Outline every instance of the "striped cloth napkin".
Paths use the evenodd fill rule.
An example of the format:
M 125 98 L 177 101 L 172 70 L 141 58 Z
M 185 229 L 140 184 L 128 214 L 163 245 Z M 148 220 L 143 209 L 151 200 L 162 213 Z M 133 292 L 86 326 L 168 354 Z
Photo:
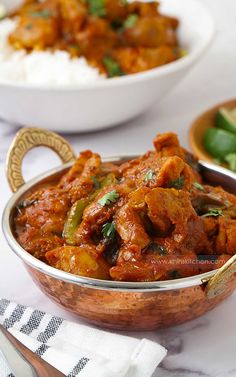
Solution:
M 121 335 L 114 334 L 71 322 L 62 319 L 28 307 L 11 302 L 5 299 L 0 299 L 0 321 L 6 329 L 10 331 L 15 337 L 39 356 L 69 377 L 150 377 L 167 352 L 162 346 L 146 339 L 141 340 Z M 3 356 L 0 351 L 0 377 L 14 377 L 6 363 Z

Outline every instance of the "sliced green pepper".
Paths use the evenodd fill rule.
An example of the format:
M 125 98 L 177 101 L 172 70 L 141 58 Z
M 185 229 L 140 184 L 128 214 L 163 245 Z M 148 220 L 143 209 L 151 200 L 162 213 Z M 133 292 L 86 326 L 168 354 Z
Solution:
M 101 186 L 102 188 L 109 185 L 114 184 L 118 183 L 117 182 L 116 178 L 114 173 L 111 173 L 109 174 L 105 177 L 103 178 L 101 182 Z
M 68 215 L 67 219 L 64 225 L 63 236 L 68 244 L 71 245 L 75 245 L 75 231 L 78 225 L 81 223 L 83 215 L 84 210 L 90 202 L 90 199 L 85 199 L 83 198 L 74 203 L 69 212 Z
M 104 177 L 100 183 L 101 184 L 101 188 L 97 190 L 87 198 L 83 198 L 74 203 L 69 211 L 66 221 L 64 225 L 63 234 L 63 236 L 68 244 L 70 245 L 74 245 L 76 244 L 75 237 L 75 233 L 76 229 L 81 222 L 82 221 L 83 213 L 85 209 L 96 197 L 101 190 L 103 188 L 106 186 L 117 183 L 116 182 L 115 174 L 111 173 Z

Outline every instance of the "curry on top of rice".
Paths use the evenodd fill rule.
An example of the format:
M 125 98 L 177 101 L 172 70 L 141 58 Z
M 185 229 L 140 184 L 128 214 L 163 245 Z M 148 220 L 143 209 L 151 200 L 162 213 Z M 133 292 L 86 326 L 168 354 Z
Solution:
M 26 0 L 11 16 L 17 20 L 17 25 L 10 34 L 8 39 L 10 44 L 17 50 L 24 49 L 28 51 L 42 51 L 47 49 L 67 51 L 73 57 L 84 57 L 90 65 L 99 69 L 100 73 L 110 77 L 118 76 L 140 72 L 169 63 L 181 57 L 181 52 L 177 35 L 178 23 L 177 19 L 161 13 L 159 9 L 159 4 L 155 1 L 149 2 L 135 1 L 130 3 L 125 0 L 47 0 L 43 1 L 33 0 Z

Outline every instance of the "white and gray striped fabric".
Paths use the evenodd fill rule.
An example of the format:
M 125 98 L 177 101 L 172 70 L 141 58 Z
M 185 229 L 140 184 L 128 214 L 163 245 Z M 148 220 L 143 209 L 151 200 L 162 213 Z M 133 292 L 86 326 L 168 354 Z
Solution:
M 150 377 L 167 352 L 162 346 L 146 339 L 141 340 L 121 335 L 114 334 L 64 320 L 62 318 L 50 315 L 38 310 L 34 310 L 25 306 L 13 303 L 5 299 L 0 299 L 0 323 L 27 347 L 63 373 L 69 377 Z M 13 375 L 0 352 L 0 377 L 18 377 Z

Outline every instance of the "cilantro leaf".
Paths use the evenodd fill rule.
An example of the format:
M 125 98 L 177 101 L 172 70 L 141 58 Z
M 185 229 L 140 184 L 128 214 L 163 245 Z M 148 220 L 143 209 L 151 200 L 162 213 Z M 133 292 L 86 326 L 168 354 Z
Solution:
M 28 199 L 24 200 L 20 202 L 19 203 L 17 207 L 19 209 L 23 209 L 31 206 L 36 203 L 37 203 L 37 200 L 35 199 L 29 200 L 31 199 Z
M 108 56 L 103 59 L 103 63 L 107 71 L 108 75 L 109 78 L 113 77 L 120 76 L 124 75 L 124 73 L 121 68 L 118 62 L 116 61 L 112 58 Z
M 128 16 L 124 22 L 123 26 L 124 26 L 125 29 L 130 28 L 132 28 L 136 23 L 138 19 L 138 15 L 134 14 L 132 14 Z
M 109 222 L 105 223 L 102 227 L 102 233 L 104 237 L 105 238 L 114 239 L 116 231 L 115 226 L 113 222 Z
M 89 5 L 89 13 L 95 15 L 99 17 L 103 17 L 106 16 L 107 12 L 105 6 L 105 1 L 103 0 L 87 0 L 87 1 Z
M 174 180 L 170 181 L 168 187 L 171 188 L 180 189 L 184 186 L 184 182 L 185 180 L 183 176 L 180 176 L 180 177 Z
M 209 211 L 200 217 L 216 217 L 223 216 L 223 213 L 221 209 L 217 209 L 211 208 L 213 209 L 209 209 Z
M 116 190 L 115 190 L 111 190 L 113 191 L 109 192 L 102 197 L 98 202 L 103 206 L 110 205 L 111 203 L 115 203 L 118 198 L 119 198 L 119 192 L 118 194 Z
M 151 169 L 149 169 L 146 174 L 144 178 L 144 182 L 149 182 L 147 181 L 152 180 L 155 174 L 153 170 Z
M 205 192 L 206 191 L 203 185 L 202 185 L 198 182 L 194 182 L 193 184 L 194 188 L 196 188 L 198 190 Z

